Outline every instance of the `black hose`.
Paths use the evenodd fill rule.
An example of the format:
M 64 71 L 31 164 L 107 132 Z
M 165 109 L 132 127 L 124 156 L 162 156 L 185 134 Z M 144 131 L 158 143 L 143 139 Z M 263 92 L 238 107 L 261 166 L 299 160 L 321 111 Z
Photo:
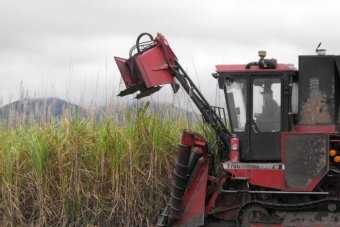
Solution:
M 251 62 L 247 64 L 245 68 L 248 69 L 250 69 L 252 65 L 253 66 L 258 66 L 258 62 Z
M 146 35 L 149 36 L 150 40 L 153 41 L 153 36 L 151 34 L 147 33 L 141 33 L 137 38 L 136 43 L 136 47 L 139 54 L 141 52 L 140 45 L 140 39 L 144 36 Z
M 330 170 L 330 171 L 340 174 L 340 170 L 339 169 L 335 167 L 331 167 Z

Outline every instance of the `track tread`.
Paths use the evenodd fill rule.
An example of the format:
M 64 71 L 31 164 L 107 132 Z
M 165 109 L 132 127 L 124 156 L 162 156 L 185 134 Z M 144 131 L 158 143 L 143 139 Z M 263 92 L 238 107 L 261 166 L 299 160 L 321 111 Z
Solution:
M 323 205 L 325 205 L 330 202 L 340 205 L 340 199 L 336 198 L 324 198 L 326 199 L 322 199 L 309 202 L 302 203 L 288 204 L 270 203 L 257 200 L 253 200 L 249 202 L 245 203 L 240 207 L 238 211 L 236 220 L 237 224 L 238 227 L 241 227 L 242 222 L 241 219 L 244 209 L 252 205 L 258 205 L 268 209 L 280 211 L 307 211 L 314 208 L 320 207 Z

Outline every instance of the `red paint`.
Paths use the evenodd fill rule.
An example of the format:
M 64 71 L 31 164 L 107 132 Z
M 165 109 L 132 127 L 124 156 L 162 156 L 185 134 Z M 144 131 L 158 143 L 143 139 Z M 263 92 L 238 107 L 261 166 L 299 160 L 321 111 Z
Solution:
M 248 182 L 253 185 L 266 187 L 274 189 L 279 189 L 281 190 L 283 188 L 284 172 L 283 170 L 279 170 L 257 169 L 228 169 L 224 171 L 226 171 L 234 175 L 233 176 L 232 178 L 238 179 L 236 178 L 243 179 L 248 179 Z
M 227 180 L 227 176 L 222 175 L 220 179 L 208 175 L 211 168 L 212 159 L 206 150 L 206 141 L 188 130 L 184 130 L 182 137 L 181 144 L 184 145 L 198 153 L 202 154 L 194 171 L 190 177 L 189 185 L 183 197 L 182 203 L 183 211 L 180 218 L 174 221 L 173 226 L 183 226 L 204 225 L 204 217 L 209 215 L 213 208 L 220 203 L 224 205 L 229 201 L 228 197 L 224 197 L 220 194 L 220 190 Z M 155 45 L 151 48 L 134 55 L 128 60 L 122 58 L 114 57 L 127 88 L 137 88 L 132 92 L 175 82 L 171 69 L 175 69 L 177 59 L 163 35 L 159 34 L 154 40 Z M 284 169 L 262 167 L 257 162 L 258 166 L 238 167 L 239 163 L 239 139 L 233 136 L 230 141 L 230 163 L 235 164 L 230 168 L 224 170 L 232 175 L 228 180 L 243 180 L 245 186 L 240 190 L 248 190 L 248 184 L 258 186 L 285 191 L 312 191 L 316 186 L 324 177 L 328 170 L 328 166 L 321 169 L 314 179 L 304 188 L 286 188 L 285 183 L 286 173 Z M 295 136 L 317 133 L 331 134 L 337 132 L 337 126 L 333 125 L 329 126 L 307 126 L 297 125 L 294 132 L 282 132 L 281 142 L 282 164 L 285 164 L 284 156 L 285 148 L 285 138 L 292 135 Z M 297 70 L 289 67 L 285 64 L 278 64 L 276 69 L 261 69 L 257 66 L 252 66 L 247 70 L 245 63 L 241 65 L 216 65 L 216 72 L 220 73 L 227 72 L 233 73 L 250 72 L 296 72 Z M 249 225 L 260 227 L 265 226 L 278 227 L 282 224 L 260 224 L 252 223 Z M 228 215 L 233 217 L 237 214 L 232 210 L 225 211 L 225 217 Z M 207 199 L 206 194 L 207 186 L 214 189 Z M 247 197 L 242 195 L 242 204 L 246 201 Z M 237 212 L 238 203 L 234 211 Z M 339 142 L 339 140 L 334 140 L 331 142 Z M 261 163 L 264 165 L 269 163 Z
M 239 138 L 236 137 L 236 135 L 232 135 L 234 136 L 230 139 L 230 160 L 232 163 L 236 163 L 239 162 L 239 145 L 240 143 Z
M 155 45 L 149 49 L 135 54 L 128 59 L 118 58 L 120 57 L 115 57 L 115 60 L 119 69 L 126 87 L 131 89 L 135 86 L 136 90 L 134 92 L 139 90 L 142 91 L 146 88 L 150 88 L 155 87 L 166 84 L 171 84 L 175 82 L 170 68 L 175 68 L 175 60 L 177 59 L 174 53 L 171 49 L 166 39 L 161 34 L 157 34 L 157 37 L 154 39 Z
M 289 188 L 285 186 L 285 169 L 258 169 L 254 168 L 242 169 L 238 167 L 236 162 L 235 168 L 229 169 L 229 168 L 224 170 L 232 174 L 232 179 L 247 179 L 250 184 L 274 189 L 278 189 L 284 191 L 313 191 L 317 184 L 323 179 L 325 175 L 328 171 L 328 166 L 327 165 L 322 169 L 320 171 L 315 178 L 306 187 L 302 188 Z M 281 136 L 281 140 L 282 148 L 281 147 L 282 155 L 282 164 L 285 164 L 284 154 L 285 148 L 285 141 L 286 137 L 291 136 L 297 137 L 299 136 L 306 135 L 307 133 L 295 132 L 282 132 Z M 313 133 L 308 131 L 308 135 Z
M 208 176 L 208 172 L 210 164 L 210 158 L 202 157 L 199 161 L 198 165 L 201 165 L 199 170 L 194 178 L 192 185 L 188 189 L 185 194 L 182 202 L 184 209 L 180 219 L 174 221 L 173 226 L 178 226 L 182 225 L 191 226 L 192 222 L 199 220 L 204 221 L 204 213 L 205 207 L 206 191 Z M 201 225 L 205 223 L 200 223 Z
M 135 55 L 133 58 L 136 60 L 138 68 L 140 72 L 144 82 L 147 88 L 153 87 L 165 84 L 173 83 L 175 82 L 172 74 L 167 65 L 167 61 L 160 45 L 146 51 L 139 55 L 139 54 Z
M 257 66 L 253 66 L 249 69 L 246 69 L 246 65 L 244 64 L 238 64 L 236 65 L 216 65 L 216 71 L 217 73 L 228 72 L 239 72 L 252 71 L 259 72 L 264 71 L 262 72 L 275 71 L 298 71 L 295 69 L 287 68 L 289 67 L 285 64 L 278 64 L 276 69 L 261 69 Z
M 227 178 L 228 177 L 224 176 L 219 179 L 219 183 L 216 186 L 215 192 L 214 192 L 209 201 L 205 209 L 205 216 L 206 218 L 209 214 L 211 210 L 215 205 L 216 200 L 220 192 L 220 188 L 222 188 L 222 187 L 225 183 L 227 179 Z
M 177 58 L 176 56 L 170 47 L 167 40 L 165 38 L 162 34 L 158 33 L 157 32 L 157 36 L 154 40 L 157 44 L 157 46 L 162 47 L 162 49 L 163 55 L 168 57 L 168 59 L 167 59 L 169 63 L 171 68 L 175 67 L 175 60 L 177 60 Z
M 230 153 L 230 161 L 234 163 L 240 162 L 239 161 L 239 154 L 238 150 L 231 150 Z
M 282 224 L 269 224 L 265 223 L 267 224 L 255 223 L 250 223 L 250 227 L 282 227 Z M 296 225 L 295 227 L 297 227 Z
M 137 76 L 131 75 L 129 67 L 127 63 L 127 60 L 122 58 L 116 57 L 114 57 L 115 60 L 120 72 L 124 82 L 127 88 L 133 86 L 142 82 L 141 80 L 142 79 Z
M 197 164 L 196 169 L 192 174 L 190 180 L 190 184 L 187 189 L 183 197 L 182 203 L 183 211 L 179 219 L 175 220 L 172 225 L 173 226 L 187 225 L 189 226 L 198 224 L 203 225 L 204 221 L 206 194 L 206 190 L 208 181 L 215 182 L 219 180 L 214 177 L 208 177 L 209 170 L 211 163 L 211 156 L 208 155 L 206 151 L 206 141 L 202 138 L 193 134 L 190 130 L 186 129 L 187 130 L 183 130 L 181 142 L 184 145 L 191 147 L 191 149 L 202 154 L 203 155 L 199 160 Z M 198 223 L 201 221 L 203 223 Z
M 296 132 L 317 132 L 332 133 L 336 133 L 337 131 L 337 126 L 333 125 L 329 126 L 308 126 L 296 125 L 295 128 Z
M 181 144 L 189 146 L 193 146 L 194 144 L 194 134 L 188 129 L 184 129 L 182 133 Z

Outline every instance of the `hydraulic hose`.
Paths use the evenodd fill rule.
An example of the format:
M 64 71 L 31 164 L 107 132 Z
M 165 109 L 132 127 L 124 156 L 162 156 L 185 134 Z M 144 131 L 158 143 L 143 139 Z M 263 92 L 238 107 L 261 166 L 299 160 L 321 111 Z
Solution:
M 140 39 L 144 36 L 148 36 L 150 39 L 150 41 L 153 41 L 153 36 L 151 34 L 147 33 L 141 33 L 137 38 L 136 43 L 136 47 L 139 54 L 142 50 L 140 48 Z

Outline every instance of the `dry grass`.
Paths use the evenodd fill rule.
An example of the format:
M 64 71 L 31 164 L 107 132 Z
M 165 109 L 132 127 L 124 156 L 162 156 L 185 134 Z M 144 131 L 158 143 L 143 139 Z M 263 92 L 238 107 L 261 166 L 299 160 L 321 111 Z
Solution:
M 124 125 L 109 117 L 99 122 L 89 119 L 71 120 L 65 119 L 58 123 L 49 123 L 41 125 L 0 128 L 0 174 L 1 179 L 0 200 L 0 221 L 2 225 L 19 226 L 31 225 L 39 226 L 150 226 L 164 205 L 170 190 L 170 183 L 176 151 L 182 129 L 188 126 L 185 117 L 161 118 L 156 114 L 146 113 L 147 106 L 135 110 L 136 115 L 128 111 L 122 114 L 125 120 Z

